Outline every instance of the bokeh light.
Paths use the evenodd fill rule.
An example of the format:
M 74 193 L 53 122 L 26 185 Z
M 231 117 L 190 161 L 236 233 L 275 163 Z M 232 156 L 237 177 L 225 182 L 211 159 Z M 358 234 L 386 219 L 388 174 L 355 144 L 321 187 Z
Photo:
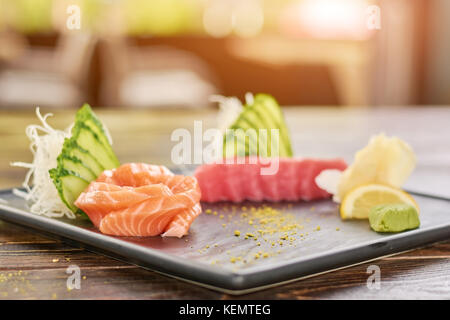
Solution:
M 234 33 L 241 37 L 251 37 L 256 35 L 261 32 L 264 22 L 264 12 L 261 4 L 259 0 L 242 0 L 238 1 L 228 0 L 212 0 L 207 3 L 204 12 L 203 18 L 204 28 L 207 33 L 214 37 L 224 37 Z
M 208 34 L 214 37 L 223 37 L 228 35 L 232 32 L 233 22 L 232 20 L 233 12 L 232 4 L 227 1 L 213 0 L 208 2 L 205 8 L 203 15 L 203 22 L 205 30 Z
M 249 37 L 254 36 L 261 32 L 264 22 L 264 13 L 260 1 L 254 0 L 248 1 L 242 1 L 237 4 L 233 13 L 233 22 L 234 30 L 236 34 L 242 37 Z
M 329 38 L 342 39 L 364 39 L 368 37 L 370 33 L 366 26 L 366 11 L 368 4 L 365 0 L 302 0 L 304 1 L 295 2 L 286 6 L 279 19 L 282 32 L 292 35 L 310 36 L 314 38 L 331 39 Z

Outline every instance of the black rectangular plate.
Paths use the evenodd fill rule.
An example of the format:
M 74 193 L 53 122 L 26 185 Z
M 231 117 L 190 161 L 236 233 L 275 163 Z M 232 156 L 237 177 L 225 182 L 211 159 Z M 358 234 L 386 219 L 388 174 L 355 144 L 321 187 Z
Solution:
M 9 190 L 0 191 L 0 219 L 36 230 L 53 237 L 60 238 L 71 244 L 177 278 L 231 294 L 240 294 L 360 263 L 380 257 L 405 251 L 434 242 L 450 239 L 450 201 L 419 195 L 415 197 L 421 208 L 421 225 L 418 229 L 396 234 L 381 234 L 371 231 L 367 221 L 342 221 L 339 217 L 337 205 L 329 200 L 324 201 L 268 204 L 299 220 L 303 228 L 291 242 L 285 241 L 283 245 L 279 244 L 281 233 L 276 233 L 257 240 L 243 237 L 248 232 L 256 233 L 254 227 L 248 223 L 243 207 L 257 207 L 262 204 L 245 203 L 238 205 L 224 203 L 218 204 L 203 204 L 203 210 L 210 209 L 214 214 L 201 214 L 192 225 L 189 235 L 181 239 L 173 238 L 150 237 L 140 238 L 110 236 L 99 233 L 88 220 L 78 219 L 74 220 L 49 218 L 29 213 L 25 202 L 16 196 Z M 254 259 L 257 252 L 269 253 L 269 257 Z M 238 238 L 234 234 L 235 229 L 242 233 Z

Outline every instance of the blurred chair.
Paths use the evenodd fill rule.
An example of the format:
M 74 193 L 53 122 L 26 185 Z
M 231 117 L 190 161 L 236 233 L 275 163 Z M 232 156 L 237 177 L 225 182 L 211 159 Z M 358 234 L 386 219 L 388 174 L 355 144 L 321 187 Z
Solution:
M 55 49 L 37 48 L 28 48 L 22 55 L 7 63 L 3 70 L 0 70 L 0 107 L 29 107 L 42 106 L 54 108 L 73 107 L 81 104 L 85 96 L 85 85 L 95 42 L 91 34 L 77 33 L 73 34 L 62 34 Z
M 262 37 L 243 40 L 239 39 L 235 39 L 229 42 L 229 49 L 234 55 L 243 59 L 258 61 L 266 64 L 279 65 L 318 65 L 325 64 L 330 68 L 331 76 L 341 104 L 345 106 L 367 106 L 370 102 L 370 91 L 369 64 L 371 60 L 371 45 L 365 41 L 348 40 L 298 39 L 294 40 L 287 38 L 266 36 Z
M 163 107 L 190 108 L 206 107 L 209 103 L 209 96 L 218 92 L 215 80 L 207 65 L 199 58 L 187 52 L 173 48 L 161 46 L 146 47 L 130 46 L 123 38 L 117 37 L 108 39 L 105 43 L 106 47 L 102 51 L 102 76 L 101 101 L 109 106 L 120 106 L 144 108 L 159 108 Z
M 21 34 L 7 30 L 3 30 L 5 31 L 0 32 L 0 71 L 2 67 L 15 60 L 17 56 L 22 55 L 27 45 L 26 39 Z

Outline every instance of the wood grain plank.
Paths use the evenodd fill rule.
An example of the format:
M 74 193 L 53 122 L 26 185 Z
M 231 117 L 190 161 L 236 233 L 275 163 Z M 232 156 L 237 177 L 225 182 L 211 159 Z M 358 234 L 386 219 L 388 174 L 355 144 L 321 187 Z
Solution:
M 0 298 L 7 299 L 69 299 L 223 299 L 236 298 L 179 281 L 115 260 L 72 247 L 29 230 L 0 221 Z M 359 110 L 342 110 L 327 108 L 289 108 L 286 112 L 286 120 L 291 130 L 293 147 L 301 156 L 333 157 L 340 156 L 350 161 L 354 152 L 366 143 L 370 135 L 380 131 L 400 136 L 411 144 L 418 155 L 418 167 L 408 183 L 408 187 L 429 190 L 446 191 L 450 196 L 450 125 L 450 108 Z M 239 297 L 243 299 L 332 299 L 398 299 L 402 298 L 419 299 L 423 298 L 450 299 L 450 241 L 447 241 L 362 265 L 349 268 Z M 98 112 L 114 138 L 114 148 L 122 162 L 140 161 L 171 165 L 170 152 L 175 142 L 169 144 L 172 131 L 178 128 L 185 128 L 192 131 L 195 120 L 203 120 L 204 129 L 215 125 L 215 110 L 203 110 L 184 112 L 177 110 L 164 111 L 146 110 L 106 110 Z M 28 124 L 37 123 L 34 112 L 0 112 L 0 189 L 18 186 L 23 181 L 24 169 L 9 167 L 12 160 L 30 161 L 31 157 L 24 131 Z M 82 280 L 81 290 L 68 291 L 66 285 L 66 268 L 72 264 L 78 265 L 86 278 Z M 380 266 L 382 282 L 380 290 L 369 290 L 366 285 L 368 275 L 366 271 L 369 264 Z M 73 110 L 55 111 L 55 117 L 49 120 L 50 124 L 58 128 L 66 128 L 73 119 Z
M 11 243 L 40 243 L 57 242 L 57 240 L 51 239 L 33 231 L 33 230 L 28 229 L 0 220 L 0 244 Z
M 415 299 L 437 298 L 444 299 L 450 299 L 450 291 L 448 270 L 449 258 L 431 262 L 427 259 L 417 262 L 405 261 L 401 262 L 385 259 L 335 272 L 254 293 L 236 297 L 222 294 L 173 279 L 132 266 L 91 268 L 81 267 L 82 282 L 80 290 L 67 290 L 66 282 L 68 275 L 65 268 L 58 268 L 34 270 L 9 270 L 4 272 L 0 271 L 0 297 L 7 298 L 47 299 L 51 298 L 66 299 L 171 299 L 265 299 L 269 298 L 282 299 L 396 299 L 404 298 Z M 381 271 L 381 286 L 379 290 L 370 290 L 366 285 L 368 277 L 367 267 L 374 264 L 379 266 Z
M 240 296 L 239 299 L 263 299 L 268 296 L 278 299 L 428 299 L 450 299 L 450 276 L 448 269 L 450 259 L 444 259 L 398 260 L 384 259 L 318 276 L 282 286 L 251 294 Z M 379 266 L 381 273 L 381 284 L 379 290 L 370 290 L 367 286 L 368 275 L 367 268 L 370 264 Z M 237 298 L 228 296 L 226 298 Z
M 389 257 L 384 259 L 390 260 L 411 259 L 428 259 L 439 258 L 437 259 L 444 258 L 450 258 L 450 241 L 445 242 L 441 242 L 433 244 L 423 248 L 419 248 L 402 254 L 398 256 Z
M 67 290 L 67 283 L 68 275 L 65 268 L 22 271 L 14 271 L 0 272 L 0 298 L 7 299 L 121 299 L 202 299 L 220 298 L 221 294 L 157 274 L 143 269 L 131 266 L 127 267 L 87 268 L 81 266 L 81 285 L 80 289 Z
M 43 295 L 36 295 L 35 290 L 28 290 L 26 294 L 22 285 L 18 292 L 13 291 L 9 298 L 50 298 L 46 296 L 50 291 L 59 298 L 84 298 L 88 299 L 129 298 L 187 298 L 183 290 L 191 290 L 190 286 L 181 282 L 174 285 L 178 281 L 143 270 L 119 261 L 74 248 L 58 242 L 25 243 L 13 242 L 2 242 L 0 249 L 0 273 L 5 274 L 23 272 L 37 275 L 41 270 L 46 276 L 26 278 L 32 287 L 46 288 Z M 397 256 L 384 259 L 370 263 L 380 266 L 384 285 L 382 291 L 373 292 L 367 288 L 367 264 L 300 281 L 280 287 L 239 297 L 243 299 L 259 299 L 268 297 L 286 299 L 347 298 L 355 297 L 385 299 L 389 299 L 399 294 L 412 298 L 431 297 L 430 292 L 435 292 L 438 297 L 448 297 L 450 273 L 448 272 L 450 241 L 436 244 Z M 102 287 L 101 292 L 70 292 L 61 285 L 57 286 L 41 280 L 53 273 L 55 281 L 62 282 L 65 270 L 69 265 L 77 265 L 95 281 L 95 287 Z M 217 294 L 197 288 L 196 295 L 190 293 L 189 298 L 199 299 L 223 297 Z M 164 282 L 169 288 L 169 292 L 155 290 L 159 286 L 151 285 L 148 289 L 147 277 L 164 287 Z M 3 292 L 10 292 L 11 288 L 0 285 L 0 299 Z M 133 278 L 137 272 L 145 279 L 141 282 Z M 100 284 L 99 279 L 113 278 L 113 280 L 105 280 Z M 122 289 L 118 294 L 116 286 L 120 286 Z M 20 227 L 12 226 L 11 228 L 20 229 Z M 222 298 L 232 298 L 226 295 Z M 149 294 L 146 290 L 153 290 Z M 11 283 L 18 285 L 17 281 Z
M 37 269 L 44 269 L 67 268 L 69 265 L 74 264 L 85 268 L 108 267 L 117 266 L 115 267 L 129 266 L 129 264 L 100 255 L 92 253 L 80 248 L 74 248 L 63 245 L 56 246 L 42 245 L 31 247 L 29 246 L 21 246 L 23 250 L 0 250 L 0 270 L 8 270 L 15 269 L 20 265 L 22 270 Z

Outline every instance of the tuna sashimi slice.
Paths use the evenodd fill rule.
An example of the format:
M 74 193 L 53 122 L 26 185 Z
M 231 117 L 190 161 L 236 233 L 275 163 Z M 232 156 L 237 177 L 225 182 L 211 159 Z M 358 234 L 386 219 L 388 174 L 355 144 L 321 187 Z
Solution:
M 309 159 L 295 158 L 261 159 L 254 157 L 248 157 L 244 164 L 235 162 L 234 164 L 220 163 L 206 164 L 198 167 L 194 174 L 198 181 L 201 191 L 201 200 L 207 202 L 216 202 L 223 201 L 242 202 L 243 200 L 260 201 L 266 200 L 271 201 L 295 201 L 300 200 L 307 201 L 331 197 L 330 194 L 316 185 L 315 179 L 323 170 L 330 169 L 344 170 L 348 165 L 341 159 Z M 264 171 L 261 169 L 274 168 L 273 172 Z

